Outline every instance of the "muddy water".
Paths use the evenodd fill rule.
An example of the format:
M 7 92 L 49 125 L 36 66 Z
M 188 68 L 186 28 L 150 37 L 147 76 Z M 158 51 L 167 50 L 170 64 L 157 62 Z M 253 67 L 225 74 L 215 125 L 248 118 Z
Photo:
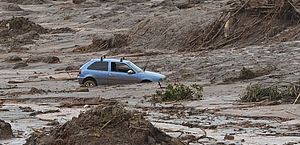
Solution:
M 14 132 L 15 138 L 10 139 L 6 140 L 0 140 L 0 144 L 20 145 L 25 143 L 26 138 L 28 138 L 33 131 L 39 131 L 43 129 L 48 129 L 53 126 L 47 125 L 52 122 L 51 120 L 57 121 L 61 124 L 65 123 L 66 121 L 71 120 L 73 116 L 74 117 L 78 116 L 80 112 L 86 110 L 83 108 L 61 108 L 55 107 L 59 104 L 16 104 L 12 103 L 10 104 L 6 104 L 1 108 L 3 109 L 7 109 L 10 111 L 4 111 L 0 113 L 0 118 L 11 124 L 13 132 Z M 37 111 L 41 111 L 58 110 L 61 112 L 53 113 L 41 114 L 34 116 L 30 116 L 30 112 L 24 112 L 18 107 L 31 107 L 33 110 Z
M 215 144 L 219 143 L 230 144 L 247 144 L 251 145 L 264 144 L 282 144 L 291 143 L 300 144 L 300 137 L 292 134 L 299 134 L 300 132 L 297 126 L 292 125 L 285 121 L 281 122 L 281 121 L 275 119 L 259 118 L 253 118 L 237 117 L 217 115 L 206 113 L 201 114 L 197 115 L 186 116 L 170 115 L 162 113 L 156 112 L 148 112 L 147 119 L 151 121 L 155 126 L 163 130 L 173 137 L 179 137 L 183 138 L 191 135 L 197 137 L 207 134 L 207 136 L 212 138 L 204 138 L 197 141 L 206 144 Z M 223 136 L 228 135 L 234 136 L 234 140 L 225 140 Z M 195 144 L 199 144 L 196 140 Z

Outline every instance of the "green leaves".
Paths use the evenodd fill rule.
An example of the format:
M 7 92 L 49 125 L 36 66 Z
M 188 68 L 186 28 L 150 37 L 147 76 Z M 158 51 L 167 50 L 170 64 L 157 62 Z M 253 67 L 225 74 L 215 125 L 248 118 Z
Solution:
M 197 84 L 192 84 L 191 86 L 187 86 L 183 84 L 169 84 L 166 88 L 166 89 L 162 91 L 158 91 L 156 92 L 156 96 L 160 97 L 161 101 L 174 101 L 187 100 L 198 99 L 202 99 L 203 95 L 203 87 Z

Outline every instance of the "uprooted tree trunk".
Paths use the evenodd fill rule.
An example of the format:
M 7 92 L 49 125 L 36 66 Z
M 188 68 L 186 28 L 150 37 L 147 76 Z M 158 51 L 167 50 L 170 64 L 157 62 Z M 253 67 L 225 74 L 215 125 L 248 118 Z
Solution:
M 189 48 L 199 50 L 204 49 L 216 49 L 221 48 L 227 46 L 237 47 L 241 47 L 255 44 L 259 44 L 273 42 L 280 42 L 284 41 L 293 40 L 300 36 L 299 35 L 300 28 L 298 25 L 300 21 L 300 14 L 295 7 L 291 1 L 287 0 L 272 0 L 264 1 L 252 0 L 248 0 L 240 3 L 236 2 L 232 4 L 233 7 L 227 11 L 218 19 L 213 23 L 207 27 L 206 31 L 190 41 L 190 44 L 195 48 Z

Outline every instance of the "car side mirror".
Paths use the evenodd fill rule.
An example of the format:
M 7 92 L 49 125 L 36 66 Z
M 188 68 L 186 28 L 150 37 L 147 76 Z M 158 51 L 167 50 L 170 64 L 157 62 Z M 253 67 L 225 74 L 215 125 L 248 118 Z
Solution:
M 129 74 L 133 74 L 136 73 L 132 70 L 128 70 L 127 74 L 128 73 Z

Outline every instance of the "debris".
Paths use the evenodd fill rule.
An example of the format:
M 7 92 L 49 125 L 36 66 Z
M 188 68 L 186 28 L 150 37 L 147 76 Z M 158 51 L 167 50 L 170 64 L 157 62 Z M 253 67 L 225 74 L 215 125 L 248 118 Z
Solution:
M 18 87 L 17 85 L 8 85 L 5 87 L 0 87 L 0 90 L 5 90 L 14 89 Z M 1 104 L 1 103 L 0 102 L 0 104 Z
M 58 107 L 66 107 L 68 108 L 82 106 L 80 107 L 88 105 L 90 106 L 93 105 L 104 105 L 102 104 L 108 105 L 112 105 L 116 104 L 116 102 L 112 100 L 108 100 L 100 98 L 92 98 L 94 99 L 86 98 L 78 98 L 72 101 L 69 101 L 61 103 L 62 104 Z
M 78 70 L 80 69 L 81 65 L 73 66 L 75 65 L 69 65 L 71 66 L 67 66 L 65 69 L 65 71 Z
M 34 110 L 30 107 L 25 107 L 19 106 L 19 109 L 23 111 L 21 112 L 34 112 Z
M 188 48 L 195 47 L 190 42 L 203 34 L 203 31 L 207 29 L 206 27 L 216 19 L 222 13 L 216 10 L 213 13 L 205 11 L 200 8 L 190 8 L 161 15 L 149 17 L 141 21 L 137 24 L 132 27 L 128 33 L 129 37 L 129 44 L 139 48 L 140 49 L 164 49 L 182 51 L 186 50 L 193 51 L 193 50 Z
M 17 47 L 23 44 L 28 44 L 33 43 L 33 39 L 37 38 L 39 34 L 43 34 L 47 33 L 48 30 L 39 25 L 34 23 L 35 22 L 30 21 L 26 18 L 22 17 L 13 17 L 13 18 L 5 20 L 0 21 L 0 28 L 1 32 L 0 37 L 0 43 L 3 44 L 8 44 L 12 46 Z
M 14 56 L 10 56 L 5 59 L 7 62 L 15 62 L 22 61 L 22 58 L 18 57 L 20 56 L 12 55 Z
M 222 48 L 226 46 L 237 47 L 241 47 L 256 44 L 260 44 L 272 42 L 284 42 L 289 40 L 293 40 L 298 37 L 298 22 L 300 19 L 300 15 L 293 4 L 287 0 L 278 0 L 258 3 L 256 0 L 250 0 L 246 1 L 237 1 L 231 4 L 231 8 L 217 19 L 212 24 L 208 26 L 204 33 L 200 33 L 198 37 L 191 41 L 191 46 L 196 46 L 198 51 L 205 48 L 208 49 L 215 49 Z
M 87 0 L 73 0 L 71 1 L 75 4 L 80 4 L 86 1 Z
M 11 127 L 11 125 L 3 120 L 0 119 L 0 139 L 9 139 L 14 137 L 13 134 Z
M 9 48 L 8 52 L 25 52 L 29 50 L 29 48 L 23 47 L 14 47 L 16 46 Z
M 2 0 L 2 2 L 6 2 L 11 3 L 25 5 L 35 5 L 42 4 L 46 3 L 45 0 Z
M 20 17 L 12 17 L 12 18 L 5 20 L 0 21 L 0 44 L 8 44 L 9 46 L 16 47 L 20 47 L 21 45 L 34 43 L 34 41 L 32 40 L 39 38 L 40 33 L 41 34 L 52 33 L 57 33 L 74 32 L 73 30 L 69 28 L 65 28 L 51 29 L 44 28 L 40 25 L 28 20 L 28 18 Z
M 58 57 L 54 56 L 31 56 L 25 61 L 28 63 L 35 63 L 39 62 L 50 63 L 59 63 L 60 61 L 60 59 Z
M 243 67 L 238 78 L 241 79 L 251 79 L 256 77 L 256 74 L 252 71 L 251 70 L 244 67 Z
M 13 66 L 13 70 L 14 69 L 22 68 L 27 66 L 29 65 L 25 62 L 19 62 L 21 63 L 17 63 Z
M 6 109 L 0 108 L 0 112 L 5 112 L 10 110 Z
M 252 79 L 258 77 L 259 77 L 270 74 L 272 71 L 276 70 L 276 67 L 271 65 L 267 65 L 267 66 L 260 68 L 256 69 L 252 69 L 244 67 L 242 69 L 239 73 L 239 75 L 234 77 L 230 77 L 225 79 L 224 82 L 236 82 L 236 81 Z
M 76 32 L 76 31 L 68 27 L 65 27 L 61 28 L 53 29 L 49 30 L 49 33 L 53 34 L 64 33 L 72 33 Z
M 79 88 L 67 90 L 64 90 L 64 92 L 89 92 L 89 89 L 87 88 L 83 88 L 81 87 Z
M 146 121 L 140 113 L 126 111 L 124 108 L 118 105 L 113 105 L 111 106 L 100 106 L 84 113 L 80 114 L 78 118 L 74 118 L 63 125 L 59 127 L 54 128 L 49 132 L 44 132 L 40 134 L 35 133 L 27 140 L 26 145 L 43 144 L 53 145 L 58 144 L 70 145 L 77 144 L 91 144 L 112 145 L 121 144 L 126 145 L 133 144 L 146 145 L 150 144 L 173 145 L 185 145 L 177 139 L 171 137 L 161 131 L 153 126 L 149 121 Z
M 33 63 L 42 62 L 42 61 L 44 57 L 42 56 L 31 56 L 25 61 L 28 63 Z
M 54 56 L 45 56 L 42 60 L 42 62 L 47 63 L 60 63 L 60 59 L 58 57 Z
M 31 94 L 45 94 L 48 92 L 42 89 L 40 89 L 33 87 L 32 87 L 29 92 Z
M 10 30 L 9 35 L 14 36 L 27 33 L 34 30 L 35 31 L 41 34 L 46 33 L 47 33 L 47 29 L 46 29 L 39 25 L 34 23 L 35 22 L 30 21 L 26 18 L 22 17 L 13 17 L 13 18 L 6 20 L 4 20 L 0 21 L 0 28 L 8 30 Z
M 59 125 L 59 122 L 55 120 L 47 120 L 50 122 L 45 125 L 51 126 L 55 126 Z
M 14 84 L 21 83 L 25 83 L 25 81 L 23 80 L 11 80 L 7 82 L 10 84 Z
M 45 111 L 36 111 L 32 113 L 29 114 L 29 116 L 35 116 L 41 114 L 55 113 L 60 112 L 60 110 L 49 110 Z
M 10 11 L 23 11 L 23 9 L 18 6 L 20 5 L 9 3 L 7 4 L 1 4 L 3 9 L 3 10 Z
M 224 140 L 234 140 L 234 136 L 233 135 L 229 135 L 227 133 L 224 137 Z
M 265 101 L 274 102 L 275 104 L 279 104 L 278 103 L 277 101 L 281 101 L 283 103 L 293 103 L 296 98 L 298 97 L 300 90 L 300 85 L 291 83 L 293 84 L 289 85 L 274 85 L 272 86 L 260 84 L 256 84 L 247 86 L 245 94 L 240 98 L 240 101 L 245 102 L 258 102 Z
M 90 43 L 90 45 L 77 48 L 74 49 L 73 52 L 94 52 L 99 51 L 108 50 L 112 48 L 120 48 L 128 45 L 129 38 L 128 35 L 124 34 L 119 34 L 117 33 L 110 36 L 105 37 L 103 36 L 99 38 L 94 38 L 91 45 Z
M 293 104 L 296 104 L 300 96 L 300 91 L 299 93 Z

